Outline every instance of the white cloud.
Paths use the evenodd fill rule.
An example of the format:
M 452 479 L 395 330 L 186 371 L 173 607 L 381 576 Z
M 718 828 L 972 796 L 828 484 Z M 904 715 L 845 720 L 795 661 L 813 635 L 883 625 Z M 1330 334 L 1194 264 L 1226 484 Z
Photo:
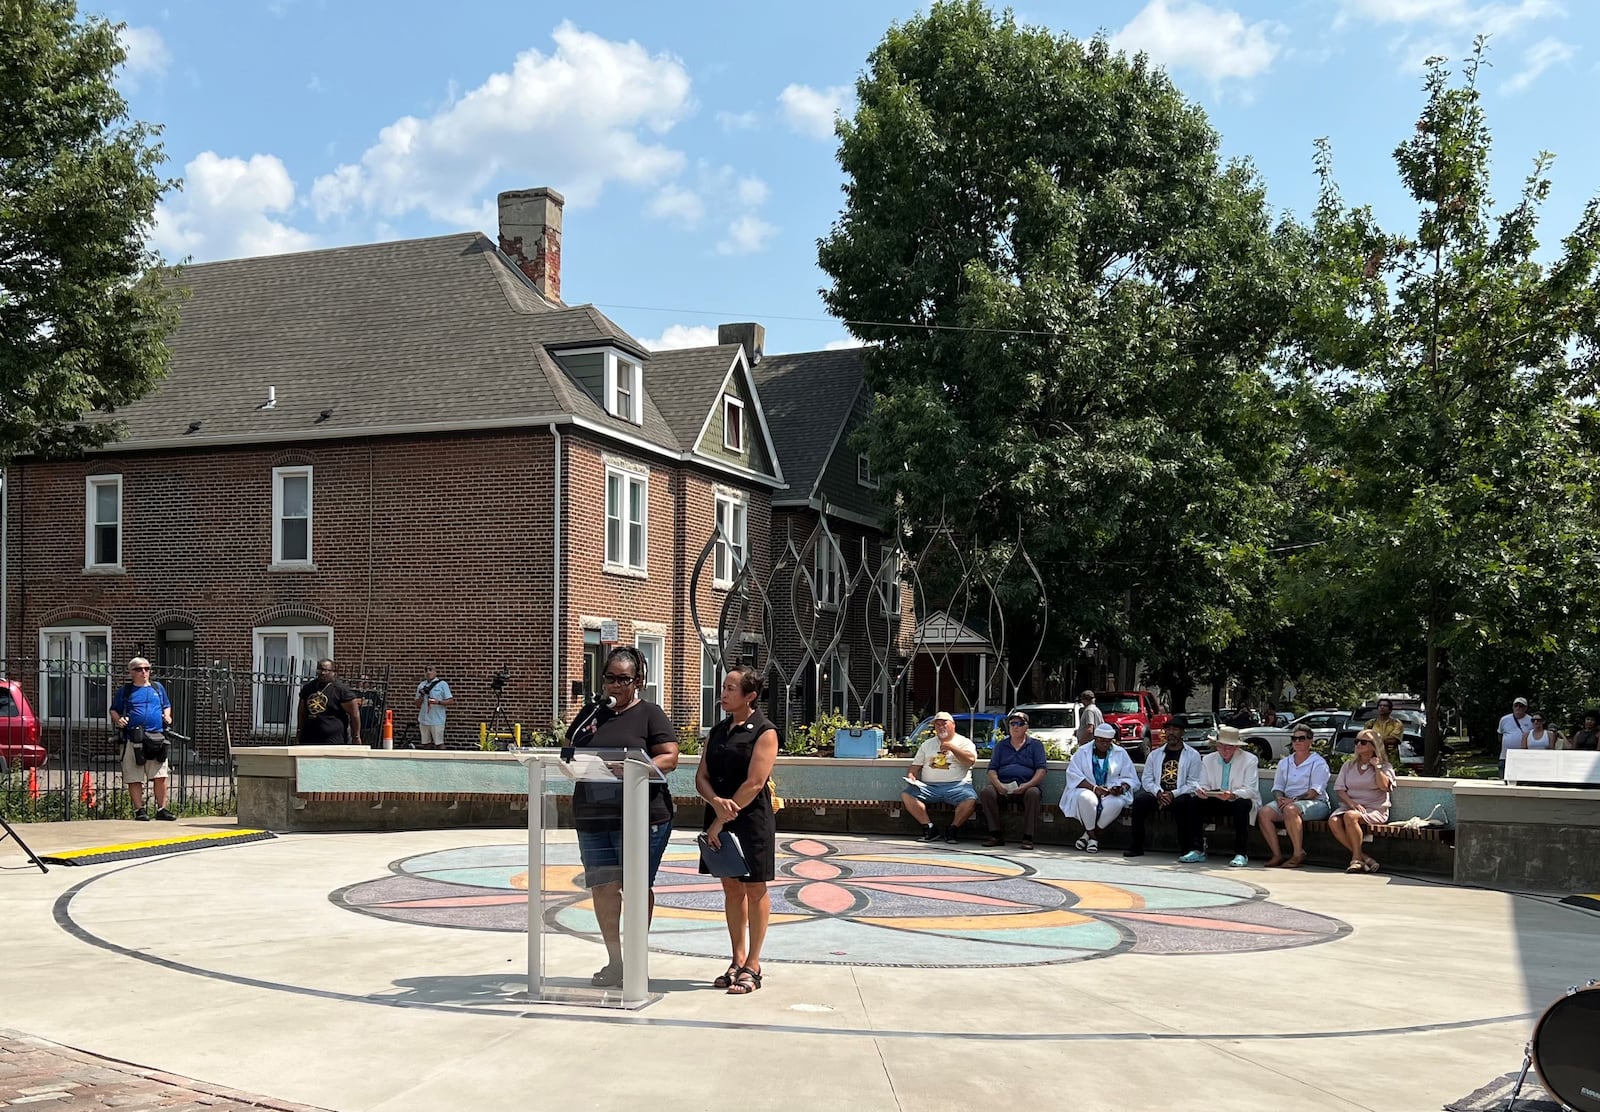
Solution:
M 728 132 L 753 129 L 760 125 L 760 115 L 754 111 L 736 113 L 722 109 L 716 113 L 715 118 L 717 123 L 723 130 Z
M 661 335 L 654 339 L 642 339 L 641 343 L 649 350 L 665 350 L 713 346 L 717 344 L 718 330 L 713 326 L 673 324 L 667 327 Z
M 718 242 L 716 249 L 721 255 L 737 255 L 754 253 L 763 249 L 772 235 L 777 231 L 776 227 L 753 214 L 744 214 L 733 219 L 727 226 L 724 238 Z
M 769 199 L 770 189 L 764 180 L 750 175 L 740 175 L 731 165 L 716 166 L 702 160 L 696 166 L 692 181 L 680 179 L 659 187 L 646 206 L 646 212 L 650 217 L 671 223 L 686 231 L 697 231 L 711 212 L 726 220 L 726 233 L 717 246 L 718 252 L 725 255 L 745 254 L 760 251 L 777 228 L 760 218 L 759 211 Z
M 835 86 L 819 89 L 800 84 L 790 84 L 777 96 L 784 116 L 791 127 L 802 134 L 819 139 L 828 139 L 833 136 L 835 117 L 844 113 L 853 97 L 853 90 L 847 86 Z
M 125 83 L 136 88 L 140 80 L 147 77 L 158 78 L 165 75 L 171 61 L 171 55 L 159 31 L 151 27 L 124 26 L 118 34 L 119 40 L 127 55 L 121 67 L 121 74 Z
M 1577 49 L 1554 38 L 1544 38 L 1524 51 L 1524 67 L 1503 84 L 1503 92 L 1514 94 L 1524 91 L 1541 75 L 1552 66 L 1568 62 L 1575 56 Z
M 864 346 L 863 342 L 855 338 L 851 337 L 827 342 L 824 346 L 824 350 L 832 351 L 839 350 L 854 350 L 862 348 Z
M 563 192 L 573 207 L 595 204 L 610 181 L 650 187 L 677 177 L 686 162 L 682 153 L 658 141 L 693 109 L 690 77 L 677 57 L 651 53 L 636 42 L 613 42 L 564 22 L 551 33 L 556 47 L 550 55 L 531 49 L 518 55 L 509 73 L 498 73 L 425 119 L 405 115 L 385 127 L 357 163 L 344 165 L 314 182 L 311 201 L 322 218 L 360 210 L 392 218 L 418 209 L 442 223 L 482 227 L 486 204 L 492 214 L 493 198 L 485 195 L 500 182 L 515 186 L 552 185 Z
M 1341 18 L 1356 17 L 1382 23 L 1428 24 L 1473 34 L 1504 35 L 1538 19 L 1566 14 L 1556 0 L 1526 0 L 1480 3 L 1469 0 L 1344 0 Z
M 183 172 L 183 192 L 172 194 L 157 206 L 151 243 L 172 260 L 191 255 L 197 261 L 276 254 L 313 248 L 318 245 L 312 236 L 268 215 L 286 213 L 295 206 L 296 188 L 282 161 L 272 154 L 256 154 L 245 160 L 205 151 L 188 163 Z
M 1114 48 L 1131 52 L 1142 51 L 1168 68 L 1194 70 L 1216 84 L 1228 79 L 1251 79 L 1268 71 L 1282 49 L 1284 27 L 1270 20 L 1247 24 L 1238 11 L 1189 0 L 1152 0 L 1110 41 Z

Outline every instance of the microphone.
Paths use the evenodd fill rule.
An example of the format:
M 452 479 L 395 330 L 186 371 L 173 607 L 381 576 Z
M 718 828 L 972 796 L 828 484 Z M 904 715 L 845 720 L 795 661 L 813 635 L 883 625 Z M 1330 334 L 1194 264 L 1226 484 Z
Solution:
M 586 702 L 575 717 L 567 732 L 567 745 L 563 746 L 561 752 L 561 760 L 569 762 L 573 759 L 574 742 L 592 736 L 599 728 L 598 716 L 601 709 L 609 709 L 615 705 L 616 700 L 610 696 L 602 693 L 593 696 Z

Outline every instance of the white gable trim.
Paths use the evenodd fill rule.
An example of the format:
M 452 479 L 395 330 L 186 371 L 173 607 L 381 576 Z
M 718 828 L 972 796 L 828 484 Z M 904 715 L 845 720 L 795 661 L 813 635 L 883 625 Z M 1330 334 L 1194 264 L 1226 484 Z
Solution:
M 728 464 L 714 456 L 699 451 L 698 446 L 707 435 L 711 421 L 726 394 L 735 374 L 740 373 L 745 384 L 748 388 L 757 423 L 778 487 L 788 486 L 783 476 L 781 463 L 773 441 L 758 390 L 741 347 L 735 356 L 717 391 L 716 396 L 695 438 L 693 453 L 696 458 L 711 461 L 721 466 L 738 466 Z M 750 469 L 739 468 L 752 475 L 761 474 Z M 745 428 L 744 435 L 748 438 L 750 430 Z

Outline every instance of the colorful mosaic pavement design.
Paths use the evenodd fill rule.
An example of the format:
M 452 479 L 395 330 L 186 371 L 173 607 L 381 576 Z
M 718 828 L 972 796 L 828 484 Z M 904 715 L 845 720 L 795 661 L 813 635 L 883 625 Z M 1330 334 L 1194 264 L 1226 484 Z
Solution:
M 1167 955 L 1252 952 L 1327 942 L 1351 930 L 1341 921 L 1271 902 L 1264 890 L 1240 880 L 1187 867 L 1120 863 L 1069 853 L 1017 859 L 986 853 L 799 836 L 779 841 L 778 878 L 771 883 L 772 924 L 764 954 L 769 960 L 803 963 L 912 967 L 973 968 L 1062 963 L 1134 953 Z M 391 875 L 334 892 L 333 901 L 349 909 L 397 921 L 444 927 L 520 932 L 526 928 L 527 846 L 501 845 L 438 851 L 394 862 Z M 650 940 L 655 951 L 720 959 L 727 948 L 720 882 L 700 874 L 693 843 L 668 847 L 657 881 L 657 910 Z M 574 845 L 551 845 L 543 883 L 546 928 L 597 940 L 597 927 Z

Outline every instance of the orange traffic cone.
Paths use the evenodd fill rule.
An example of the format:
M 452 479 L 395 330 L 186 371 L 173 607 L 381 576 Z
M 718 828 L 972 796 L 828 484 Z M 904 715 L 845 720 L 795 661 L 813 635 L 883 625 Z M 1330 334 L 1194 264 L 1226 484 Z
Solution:
M 28 792 L 31 801 L 37 802 L 40 798 L 40 791 L 37 773 L 37 766 L 29 769 L 28 786 Z
M 381 748 L 385 750 L 392 750 L 394 746 L 393 715 L 392 709 L 386 709 L 384 722 L 381 737 Z
M 80 793 L 80 798 L 86 807 L 93 809 L 96 805 L 95 789 L 89 772 L 87 770 L 83 771 Z

